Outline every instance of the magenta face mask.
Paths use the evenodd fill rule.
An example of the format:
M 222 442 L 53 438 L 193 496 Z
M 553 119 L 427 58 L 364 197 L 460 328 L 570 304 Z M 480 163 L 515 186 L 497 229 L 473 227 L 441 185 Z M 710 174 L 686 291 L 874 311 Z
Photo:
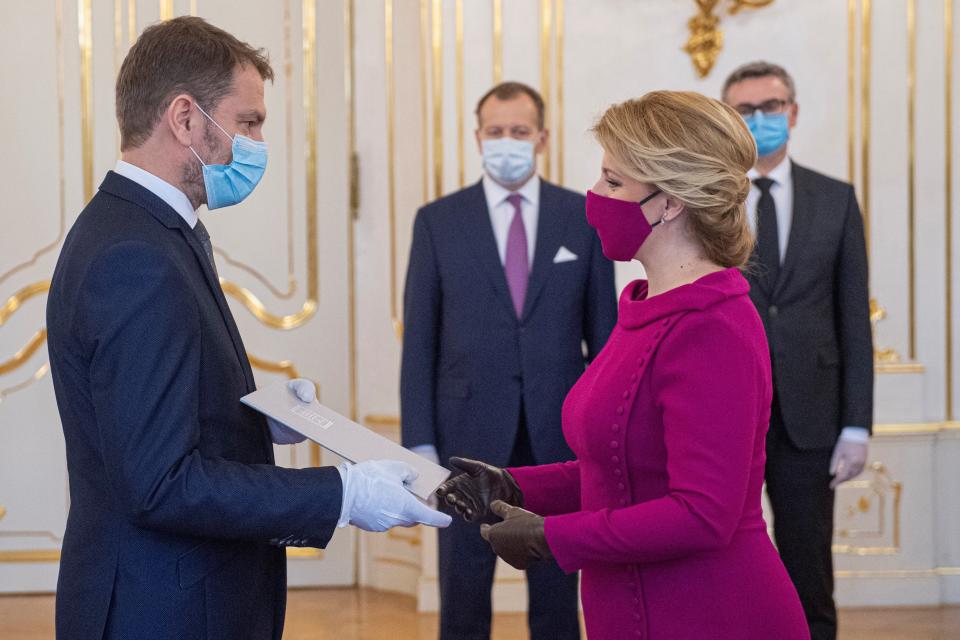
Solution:
M 603 254 L 610 260 L 619 261 L 631 261 L 655 226 L 662 224 L 662 219 L 652 224 L 647 221 L 641 206 L 662 192 L 657 190 L 639 202 L 626 201 L 607 197 L 588 191 L 586 199 L 586 215 L 588 223 L 596 230 L 601 242 Z

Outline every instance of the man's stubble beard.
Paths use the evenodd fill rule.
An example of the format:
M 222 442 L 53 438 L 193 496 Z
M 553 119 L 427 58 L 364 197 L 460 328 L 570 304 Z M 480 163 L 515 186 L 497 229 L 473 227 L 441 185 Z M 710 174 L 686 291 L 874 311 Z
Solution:
M 195 210 L 201 205 L 208 203 L 201 162 L 192 153 L 181 169 L 181 185 L 186 196 Z M 204 149 L 195 149 L 202 159 L 208 164 L 226 164 L 226 159 L 222 162 L 215 160 L 226 155 L 216 133 L 211 131 L 212 127 L 206 122 L 203 134 L 203 143 Z

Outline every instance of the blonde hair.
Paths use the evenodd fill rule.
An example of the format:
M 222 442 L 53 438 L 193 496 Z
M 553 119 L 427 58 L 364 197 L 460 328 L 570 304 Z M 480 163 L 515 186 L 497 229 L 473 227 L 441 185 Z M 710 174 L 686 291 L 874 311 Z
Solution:
M 744 203 L 750 188 L 747 172 L 754 166 L 757 157 L 755 143 L 741 116 L 726 104 L 694 92 L 656 91 L 609 107 L 592 130 L 603 148 L 622 164 L 629 177 L 652 185 L 683 202 L 688 216 L 688 227 L 703 249 L 706 258 L 724 267 L 744 266 L 755 246 Z

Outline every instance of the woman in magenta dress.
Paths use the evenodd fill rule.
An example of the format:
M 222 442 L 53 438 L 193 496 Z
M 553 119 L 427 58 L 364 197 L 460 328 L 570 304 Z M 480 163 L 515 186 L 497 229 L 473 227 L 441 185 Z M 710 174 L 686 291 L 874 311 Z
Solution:
M 593 130 L 604 152 L 602 176 L 587 197 L 587 218 L 599 235 L 605 256 L 618 261 L 640 260 L 649 279 L 632 282 L 620 296 L 618 324 L 605 347 L 570 392 L 563 406 L 563 432 L 577 459 L 573 462 L 502 470 L 474 460 L 452 459 L 451 463 L 464 472 L 438 489 L 439 496 L 468 519 L 489 522 L 481 531 L 498 555 L 518 568 L 551 556 L 568 572 L 581 571 L 584 615 L 589 638 L 788 640 L 810 638 L 798 596 L 768 536 L 760 507 L 771 397 L 770 359 L 762 325 L 748 296 L 749 286 L 738 269 L 747 262 L 754 244 L 743 205 L 750 185 L 746 174 L 755 162 L 755 145 L 741 117 L 728 106 L 698 94 L 663 91 L 610 107 Z

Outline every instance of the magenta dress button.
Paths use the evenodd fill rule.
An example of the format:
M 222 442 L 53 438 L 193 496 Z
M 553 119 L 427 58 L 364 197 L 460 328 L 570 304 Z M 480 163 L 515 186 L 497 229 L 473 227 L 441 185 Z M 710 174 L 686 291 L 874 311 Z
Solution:
M 615 449 L 617 449 L 619 446 L 619 442 L 617 441 L 611 441 L 610 444 L 610 448 Z

